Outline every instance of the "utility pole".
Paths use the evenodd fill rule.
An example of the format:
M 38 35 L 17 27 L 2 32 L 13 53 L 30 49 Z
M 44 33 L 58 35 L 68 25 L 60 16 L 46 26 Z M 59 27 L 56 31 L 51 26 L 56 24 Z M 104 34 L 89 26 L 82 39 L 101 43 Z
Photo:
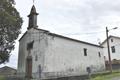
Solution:
M 107 40 L 106 38 L 107 42 L 108 54 L 109 63 L 108 61 L 109 65 L 109 68 L 111 74 L 112 72 L 112 65 L 110 52 L 109 41 L 108 37 L 108 33 L 109 31 L 107 27 L 106 28 L 106 34 Z

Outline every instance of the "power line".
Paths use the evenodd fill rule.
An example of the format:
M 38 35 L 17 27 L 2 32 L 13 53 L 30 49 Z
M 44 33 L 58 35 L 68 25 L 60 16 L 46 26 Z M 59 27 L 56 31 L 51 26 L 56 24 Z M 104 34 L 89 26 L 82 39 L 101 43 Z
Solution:
M 80 35 L 91 34 L 95 34 L 104 32 L 106 31 L 97 31 L 99 32 L 94 32 L 82 33 L 61 33 L 59 34 L 70 35 Z M 37 34 L 42 33 L 44 32 L 28 32 L 28 34 Z M 23 34 L 25 33 L 20 33 Z
M 95 34 L 104 32 L 106 31 L 101 31 L 97 32 L 93 32 L 83 33 L 69 33 L 65 34 L 67 33 L 63 33 L 61 34 L 70 35 L 83 35 L 87 34 L 87 35 L 91 34 Z
M 72 33 L 74 32 L 70 33 L 57 33 L 57 34 L 70 35 L 88 35 L 97 34 L 105 32 L 105 30 L 101 31 L 97 31 L 93 32 L 81 33 L 77 32 L 79 33 Z M 30 34 L 39 34 L 40 32 L 30 32 Z M 44 27 L 45 26 L 41 25 L 42 26 Z M 119 30 L 119 29 L 120 28 L 116 29 Z M 20 34 L 25 34 L 23 33 L 22 33 Z M 43 32 L 41 32 L 41 33 L 42 33 Z

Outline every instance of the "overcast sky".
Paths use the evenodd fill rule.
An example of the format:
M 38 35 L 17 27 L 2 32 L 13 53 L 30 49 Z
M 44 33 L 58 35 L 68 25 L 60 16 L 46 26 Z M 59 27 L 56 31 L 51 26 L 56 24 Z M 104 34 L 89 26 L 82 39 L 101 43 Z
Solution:
M 116 27 L 118 27 L 118 29 L 116 30 L 112 30 L 108 33 L 111 35 L 120 36 L 120 0 L 35 0 L 35 2 L 34 4 L 38 13 L 39 13 L 38 18 L 38 24 L 39 28 L 47 30 L 51 32 L 59 34 L 73 38 L 78 39 L 83 41 L 92 43 L 97 44 L 100 40 L 101 42 L 106 38 L 105 29 L 106 25 L 108 28 L 109 29 Z M 27 15 L 29 15 L 33 2 L 32 0 L 15 0 L 16 2 L 16 7 L 24 21 L 21 31 L 22 31 L 22 33 L 19 38 L 20 38 L 27 29 L 28 25 L 28 20 Z M 18 47 L 18 41 L 16 41 L 16 46 L 15 50 L 11 53 L 10 61 L 8 64 L 4 64 L 15 68 L 17 68 L 17 63 Z M 3 66 L 2 64 L 1 66 Z

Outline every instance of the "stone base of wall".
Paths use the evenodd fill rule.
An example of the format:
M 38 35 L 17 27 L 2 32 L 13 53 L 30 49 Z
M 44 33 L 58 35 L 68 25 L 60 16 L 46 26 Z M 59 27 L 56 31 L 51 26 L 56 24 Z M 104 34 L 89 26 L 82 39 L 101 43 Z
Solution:
M 13 76 L 15 77 L 11 76 L 10 78 L 10 76 L 5 78 L 5 80 L 88 80 L 89 79 L 88 75 L 84 75 L 80 76 L 75 76 L 63 77 L 56 78 L 46 79 L 39 79 L 41 78 L 36 79 L 32 78 L 32 79 L 23 78 L 17 77 Z
M 88 75 L 84 75 L 80 76 L 75 76 L 63 77 L 58 78 L 46 79 L 41 79 L 44 80 L 87 80 L 88 79 Z

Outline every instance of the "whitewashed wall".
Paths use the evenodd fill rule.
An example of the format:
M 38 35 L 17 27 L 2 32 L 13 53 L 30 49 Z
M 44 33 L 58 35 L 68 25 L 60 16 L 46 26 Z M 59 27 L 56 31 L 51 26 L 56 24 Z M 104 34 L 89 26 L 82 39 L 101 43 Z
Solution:
M 91 45 L 86 44 L 74 41 L 59 37 L 53 36 L 49 36 L 49 48 L 47 52 L 45 53 L 45 57 L 44 70 L 42 71 L 46 72 L 46 76 L 53 76 L 51 77 L 56 76 L 65 76 L 78 75 L 82 75 L 87 74 L 86 68 L 88 67 L 92 67 L 91 68 L 93 72 L 100 71 L 104 70 L 105 69 L 103 53 L 103 49 L 102 48 Z M 83 49 L 86 48 L 87 48 L 88 53 L 87 54 L 89 55 L 85 56 L 84 57 L 84 53 Z M 98 52 L 102 53 L 101 54 L 101 57 L 99 57 Z M 47 73 L 48 71 L 48 75 Z
M 27 45 L 28 43 L 33 41 L 34 40 L 33 48 L 31 51 L 31 53 L 33 60 L 32 70 L 33 74 L 33 78 L 39 78 L 39 65 L 41 66 L 42 74 L 41 72 L 41 76 L 42 78 L 57 77 L 65 76 L 80 75 L 87 74 L 86 69 L 87 67 L 91 67 L 92 71 L 92 72 L 101 71 L 105 69 L 104 62 L 103 53 L 103 49 L 99 47 L 94 46 L 82 43 L 74 41 L 59 37 L 51 35 L 48 35 L 48 33 L 44 31 L 40 30 L 33 29 L 29 29 L 27 33 L 20 41 L 19 51 L 18 66 L 18 73 L 24 75 L 25 71 L 25 66 L 26 60 L 27 54 L 28 56 Z M 86 56 L 84 56 L 84 53 L 83 48 L 87 48 L 88 55 Z M 101 57 L 99 57 L 98 52 L 102 53 L 101 54 Z M 36 57 L 37 55 L 37 59 L 36 61 Z
M 113 37 L 112 36 L 109 40 L 110 49 L 111 59 L 111 60 L 115 59 L 120 60 L 120 39 Z M 107 43 L 105 42 L 102 46 L 104 47 L 103 52 L 104 50 L 104 55 L 107 61 L 108 59 L 108 54 L 107 47 Z M 115 46 L 115 53 L 112 53 L 111 48 L 111 46 Z M 111 39 L 113 39 L 113 42 L 111 42 Z
M 25 68 L 26 64 L 26 57 L 28 56 L 27 45 L 29 43 L 33 41 L 34 39 L 33 49 L 31 51 L 32 59 L 33 63 L 32 67 L 33 77 L 39 76 L 39 70 L 38 72 L 39 68 L 38 66 L 40 65 L 41 67 L 42 68 L 44 60 L 44 54 L 46 50 L 45 50 L 47 47 L 47 42 L 48 42 L 46 38 L 46 34 L 43 33 L 46 31 L 42 31 L 34 29 L 30 29 L 30 31 L 29 29 L 26 35 L 25 33 L 25 36 L 20 40 L 19 45 L 19 50 L 18 65 L 18 74 L 24 76 L 25 76 L 25 72 L 26 66 Z M 37 59 L 36 61 L 36 57 L 37 55 Z

